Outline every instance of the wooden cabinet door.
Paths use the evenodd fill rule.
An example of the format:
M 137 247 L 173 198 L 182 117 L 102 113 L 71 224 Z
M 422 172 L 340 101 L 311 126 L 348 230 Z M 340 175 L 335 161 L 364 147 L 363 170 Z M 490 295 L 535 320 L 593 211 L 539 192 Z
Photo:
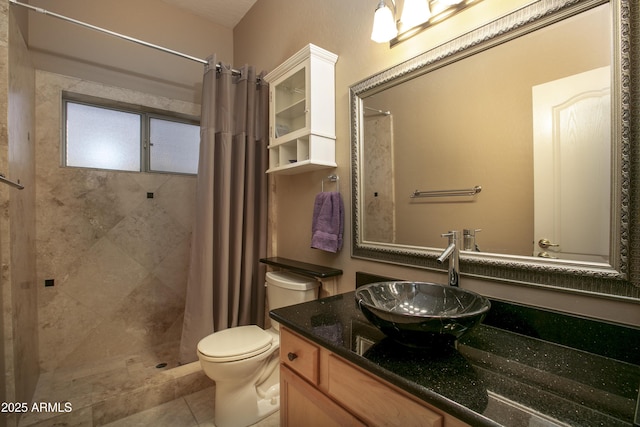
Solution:
M 359 427 L 367 427 L 362 422 L 286 367 L 281 366 L 280 374 L 281 386 L 281 427 L 344 427 L 348 426 Z
M 330 355 L 328 364 L 329 374 L 328 394 L 346 406 L 355 414 L 363 418 L 370 426 L 381 427 L 444 427 L 444 419 L 442 415 L 400 394 L 377 379 L 357 369 L 335 355 Z

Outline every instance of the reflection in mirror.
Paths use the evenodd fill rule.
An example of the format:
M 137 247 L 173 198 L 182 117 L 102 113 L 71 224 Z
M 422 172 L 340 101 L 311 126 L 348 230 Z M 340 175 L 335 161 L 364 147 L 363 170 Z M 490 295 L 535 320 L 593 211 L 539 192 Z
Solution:
M 442 46 L 352 86 L 353 206 L 353 256 L 433 268 L 433 259 L 446 244 L 441 235 L 449 230 L 466 230 L 463 273 L 506 278 L 526 282 L 550 281 L 571 288 L 570 279 L 556 275 L 565 272 L 591 278 L 598 293 L 608 279 L 627 279 L 628 218 L 624 213 L 628 185 L 625 129 L 631 125 L 623 119 L 626 105 L 623 49 L 630 36 L 626 33 L 618 41 L 627 1 L 553 0 L 537 2 Z M 438 193 L 451 190 L 465 190 L 459 195 Z M 412 197 L 417 190 L 431 197 Z
M 482 251 L 528 256 L 545 252 L 555 257 L 609 263 L 610 117 L 611 5 L 603 5 L 553 25 L 403 83 L 364 97 L 363 146 L 364 209 L 363 230 L 365 240 L 436 248 L 444 246 L 440 234 L 450 229 L 481 229 L 476 241 Z M 414 190 L 439 191 L 472 187 L 482 185 L 482 192 L 473 196 L 409 197 Z M 557 245 L 542 249 L 533 243 L 545 238 Z M 546 218 L 537 218 L 533 213 L 539 211 Z

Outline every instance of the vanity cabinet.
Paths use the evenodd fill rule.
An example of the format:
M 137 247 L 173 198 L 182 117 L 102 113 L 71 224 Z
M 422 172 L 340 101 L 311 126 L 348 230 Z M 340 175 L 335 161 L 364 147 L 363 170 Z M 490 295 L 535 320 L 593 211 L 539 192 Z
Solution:
M 269 167 L 266 173 L 293 174 L 323 168 L 332 168 L 337 166 L 335 159 L 335 66 L 338 56 L 314 45 L 309 44 L 263 78 L 269 83 Z
M 281 326 L 280 330 L 281 392 L 281 425 L 293 427 L 301 425 L 318 426 L 392 426 L 449 427 L 469 427 L 469 425 L 431 406 L 391 384 L 366 372 L 337 355 Z
M 347 426 L 366 427 L 366 425 L 321 392 L 286 367 L 281 367 L 281 418 L 281 427 L 295 427 L 300 426 L 343 427 Z

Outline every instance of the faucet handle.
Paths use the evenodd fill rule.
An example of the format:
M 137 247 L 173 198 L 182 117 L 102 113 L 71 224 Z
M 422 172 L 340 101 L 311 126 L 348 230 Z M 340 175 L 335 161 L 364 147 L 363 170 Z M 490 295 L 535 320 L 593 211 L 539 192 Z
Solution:
M 479 248 L 475 241 L 477 233 L 483 230 L 481 229 L 463 229 L 463 249 L 466 251 L 473 251 L 480 252 Z
M 475 233 L 480 232 L 483 230 L 481 229 L 464 229 L 463 232 L 464 236 L 465 235 L 475 236 Z
M 451 242 L 455 242 L 459 239 L 460 235 L 460 232 L 456 230 L 451 230 L 446 233 L 441 234 L 441 237 L 449 237 L 449 241 Z

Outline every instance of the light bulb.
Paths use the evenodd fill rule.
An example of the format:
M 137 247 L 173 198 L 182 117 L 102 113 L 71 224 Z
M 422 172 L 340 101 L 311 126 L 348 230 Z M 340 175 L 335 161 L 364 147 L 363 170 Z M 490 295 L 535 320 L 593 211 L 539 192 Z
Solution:
M 408 29 L 428 21 L 431 15 L 428 0 L 405 0 L 401 20 L 404 29 Z
M 376 42 L 381 43 L 387 42 L 397 36 L 398 33 L 397 28 L 392 11 L 386 6 L 383 0 L 381 0 L 375 12 L 373 28 L 372 30 L 371 39 Z

